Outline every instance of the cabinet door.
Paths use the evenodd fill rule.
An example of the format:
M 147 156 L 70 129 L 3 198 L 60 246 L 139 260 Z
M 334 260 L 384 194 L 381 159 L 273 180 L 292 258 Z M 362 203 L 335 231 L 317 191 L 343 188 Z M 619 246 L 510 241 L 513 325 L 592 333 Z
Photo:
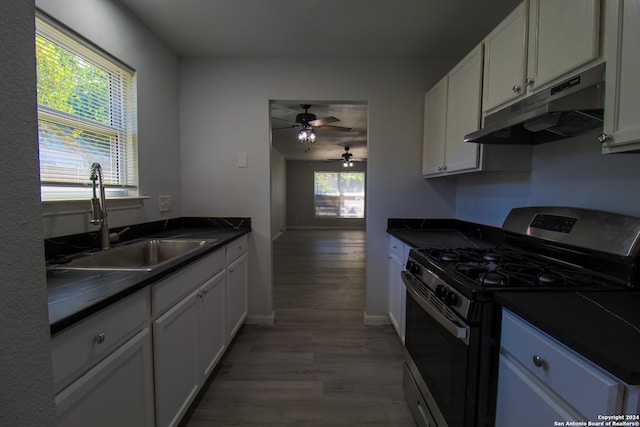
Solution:
M 599 57 L 599 28 L 600 12 L 598 0 L 531 0 L 529 15 L 529 48 L 527 77 L 533 81 L 530 88 L 534 90 L 556 78 L 561 76 L 592 60 Z
M 527 43 L 527 2 L 523 1 L 506 19 L 488 35 L 485 41 L 483 88 L 483 111 L 491 110 L 521 96 L 525 93 L 525 83 Z
M 243 323 L 247 316 L 248 310 L 248 257 L 246 254 L 227 267 L 227 272 L 228 318 L 228 337 L 229 341 L 233 338 Z
M 405 314 L 405 288 L 401 277 L 401 273 L 404 268 L 404 262 L 395 256 L 390 255 L 388 273 L 389 271 L 388 284 L 389 288 L 388 291 L 389 317 L 391 322 L 402 341 L 404 344 Z
M 153 322 L 156 411 L 157 425 L 161 427 L 177 425 L 186 410 L 198 391 L 201 377 L 198 362 L 199 334 L 198 297 L 198 289 L 173 307 Z
M 58 425 L 74 427 L 81 426 L 129 426 L 134 427 L 143 426 L 154 427 L 154 406 L 151 343 L 149 329 L 145 328 L 66 388 L 56 395 L 58 418 Z
M 561 401 L 541 387 L 512 361 L 501 355 L 499 365 L 499 370 L 495 427 L 510 427 L 516 425 L 523 427 L 553 426 L 555 421 L 578 421 L 583 419 L 580 415 L 563 405 Z
M 446 128 L 447 94 L 448 76 L 444 76 L 425 96 L 424 124 L 423 135 L 422 175 L 427 175 L 440 174 L 444 165 Z
M 447 95 L 445 162 L 447 173 L 479 168 L 481 144 L 465 143 L 464 136 L 480 128 L 481 97 L 482 83 L 482 58 L 483 47 L 481 43 L 472 51 L 455 67 L 450 71 Z
M 215 276 L 204 284 L 200 289 L 200 304 L 199 308 L 201 333 L 201 371 L 203 380 L 207 378 L 214 368 L 224 352 L 227 346 L 226 305 L 225 278 L 224 272 L 221 272 Z
M 640 150 L 640 118 L 640 84 L 636 81 L 640 73 L 640 53 L 638 49 L 638 42 L 640 38 L 640 0 L 616 0 L 605 3 L 610 7 L 607 11 L 606 39 L 607 43 L 606 53 L 607 57 L 605 103 L 604 132 L 607 136 L 607 141 L 603 147 L 603 153 L 609 153 Z

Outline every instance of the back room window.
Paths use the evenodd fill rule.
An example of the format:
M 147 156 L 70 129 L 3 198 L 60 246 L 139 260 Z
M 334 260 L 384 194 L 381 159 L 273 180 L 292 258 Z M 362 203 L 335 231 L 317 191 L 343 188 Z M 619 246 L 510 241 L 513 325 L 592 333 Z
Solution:
M 364 218 L 365 196 L 365 172 L 314 172 L 314 186 L 315 216 L 321 218 Z

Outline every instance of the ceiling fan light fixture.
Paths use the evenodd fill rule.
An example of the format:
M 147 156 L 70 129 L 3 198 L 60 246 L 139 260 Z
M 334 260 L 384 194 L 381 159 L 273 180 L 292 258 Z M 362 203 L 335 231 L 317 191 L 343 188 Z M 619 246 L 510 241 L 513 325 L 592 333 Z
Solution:
M 299 130 L 298 135 L 298 139 L 299 143 L 303 144 L 306 143 L 315 143 L 316 141 L 316 134 L 312 127 L 306 126 L 303 127 L 303 128 Z

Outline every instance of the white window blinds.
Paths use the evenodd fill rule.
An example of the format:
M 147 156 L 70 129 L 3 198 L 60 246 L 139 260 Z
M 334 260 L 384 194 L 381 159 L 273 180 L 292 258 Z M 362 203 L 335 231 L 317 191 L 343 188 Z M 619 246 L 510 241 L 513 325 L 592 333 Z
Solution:
M 89 183 L 89 171 L 92 163 L 99 162 L 103 169 L 105 185 L 112 195 L 129 196 L 137 193 L 137 153 L 134 75 L 130 69 L 88 43 L 43 19 L 38 18 L 36 40 L 40 174 L 43 199 L 86 197 Z

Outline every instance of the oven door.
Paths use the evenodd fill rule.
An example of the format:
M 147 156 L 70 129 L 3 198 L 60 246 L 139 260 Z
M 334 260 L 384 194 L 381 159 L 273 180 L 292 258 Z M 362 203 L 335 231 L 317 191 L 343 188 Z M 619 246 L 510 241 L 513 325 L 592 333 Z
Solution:
M 407 290 L 405 346 L 410 359 L 408 363 L 410 371 L 418 370 L 412 374 L 419 377 L 416 381 L 439 427 L 447 426 L 452 427 L 473 425 L 475 416 L 475 392 L 476 386 L 473 375 L 469 375 L 474 360 L 469 341 L 476 338 L 475 331 L 464 323 L 456 314 L 446 308 L 441 312 L 443 304 L 429 289 L 410 273 L 405 271 L 401 274 Z

